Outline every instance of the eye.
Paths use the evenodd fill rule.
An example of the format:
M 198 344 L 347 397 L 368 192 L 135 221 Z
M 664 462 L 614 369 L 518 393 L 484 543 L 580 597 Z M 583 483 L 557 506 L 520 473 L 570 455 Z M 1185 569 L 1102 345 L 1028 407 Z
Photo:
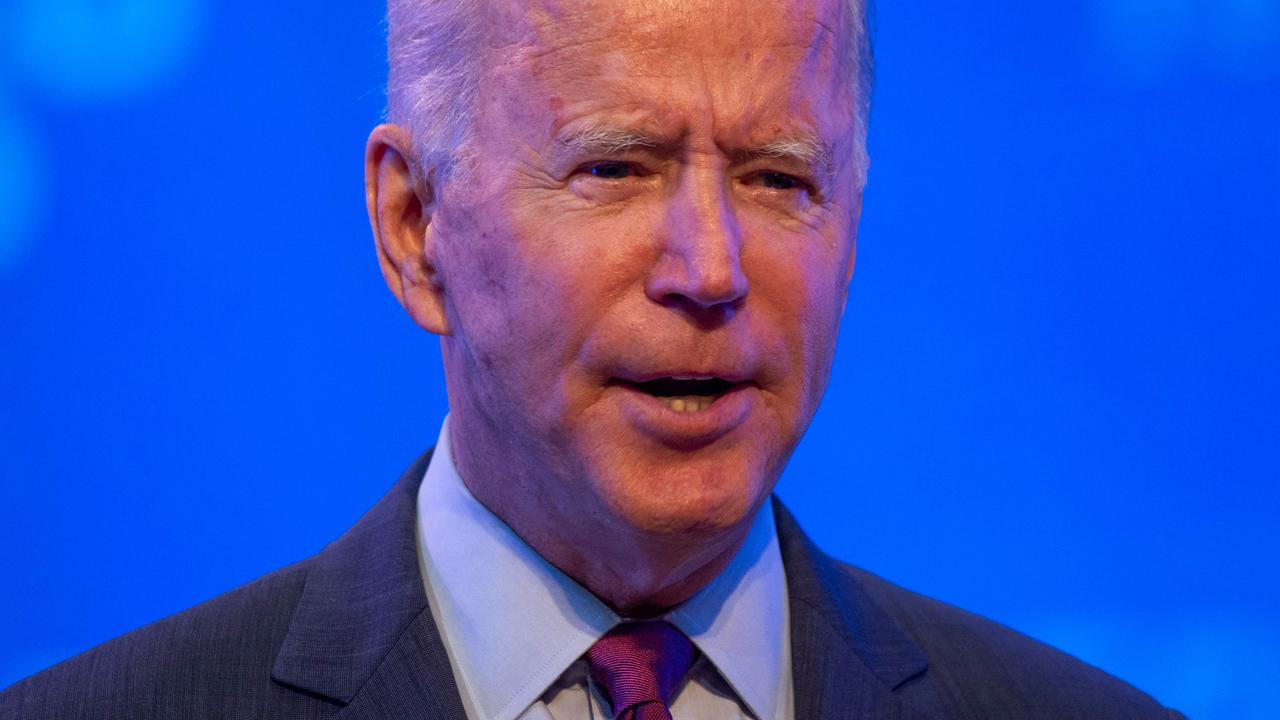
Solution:
M 608 203 L 629 200 L 646 191 L 654 188 L 661 177 L 660 171 L 642 161 L 621 159 L 597 159 L 579 164 L 565 179 L 565 188 L 582 199 L 594 203 Z
M 771 189 L 786 191 L 800 189 L 806 189 L 807 185 L 803 180 L 791 175 L 779 172 L 767 171 L 758 175 L 759 182 L 764 186 Z
M 583 167 L 582 171 L 600 179 L 609 180 L 620 180 L 637 175 L 635 167 L 630 163 L 619 161 L 604 161 L 590 164 Z

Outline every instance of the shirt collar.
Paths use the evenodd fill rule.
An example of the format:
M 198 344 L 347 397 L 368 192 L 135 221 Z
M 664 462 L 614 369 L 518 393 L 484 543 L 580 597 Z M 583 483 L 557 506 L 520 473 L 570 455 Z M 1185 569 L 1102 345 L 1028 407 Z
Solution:
M 471 718 L 513 720 L 535 701 L 567 668 L 622 619 L 596 597 L 540 556 L 470 494 L 458 474 L 451 453 L 447 418 L 418 493 L 418 539 L 427 593 Z M 666 618 L 690 637 L 758 718 L 779 717 L 790 694 L 790 661 L 785 580 L 770 503 L 764 503 L 739 553 L 715 580 Z
M 697 594 L 669 613 L 668 620 L 688 636 L 758 718 L 790 717 L 786 709 L 791 692 L 789 625 L 786 584 L 771 503 L 764 502 L 743 545 L 725 570 Z

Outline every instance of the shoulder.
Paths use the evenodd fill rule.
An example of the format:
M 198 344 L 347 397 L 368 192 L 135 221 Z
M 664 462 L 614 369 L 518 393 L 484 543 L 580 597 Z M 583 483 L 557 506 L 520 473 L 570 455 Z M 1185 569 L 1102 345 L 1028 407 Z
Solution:
M 926 706 L 964 709 L 985 718 L 1019 718 L 1160 719 L 1181 717 L 1133 686 L 1070 655 L 988 619 L 900 587 L 873 574 L 837 561 L 835 565 L 846 581 L 859 585 L 911 638 L 928 658 L 927 682 L 919 688 L 903 687 L 905 695 L 917 695 Z
M 186 611 L 129 633 L 25 680 L 0 693 L 0 720 L 198 720 L 204 718 L 328 718 L 347 704 L 404 636 L 408 654 L 433 660 L 444 655 L 433 626 L 405 635 L 427 608 L 414 535 L 416 489 L 431 455 L 429 451 L 348 531 L 316 555 Z M 450 700 L 451 677 L 446 660 L 426 669 L 428 676 L 449 678 L 433 696 Z
M 278 702 L 297 702 L 299 697 L 321 706 L 325 703 L 288 692 L 271 681 L 271 668 L 275 655 L 288 630 L 291 616 L 304 584 L 310 561 L 305 561 L 273 573 L 191 609 L 126 634 L 20 682 L 0 693 L 0 720 L 155 718 L 253 717 L 280 715 Z

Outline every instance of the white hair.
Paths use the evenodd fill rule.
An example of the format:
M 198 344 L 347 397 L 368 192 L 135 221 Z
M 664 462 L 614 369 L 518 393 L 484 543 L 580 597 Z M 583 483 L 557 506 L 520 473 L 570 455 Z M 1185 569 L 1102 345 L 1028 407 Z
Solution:
M 423 169 L 435 169 L 438 181 L 444 181 L 453 171 L 468 164 L 476 102 L 482 73 L 480 48 L 483 42 L 481 0 L 387 0 L 388 50 L 388 120 L 407 128 L 415 144 L 418 162 Z M 844 71 L 852 75 L 855 106 L 854 159 L 859 189 L 864 185 L 869 162 L 866 145 L 874 79 L 874 59 L 871 40 L 872 0 L 845 0 L 849 29 Z
M 423 169 L 436 168 L 442 181 L 462 160 L 470 145 L 477 92 L 481 73 L 479 48 L 482 42 L 480 0 L 387 0 L 388 54 L 387 119 L 407 129 L 415 146 L 418 161 Z

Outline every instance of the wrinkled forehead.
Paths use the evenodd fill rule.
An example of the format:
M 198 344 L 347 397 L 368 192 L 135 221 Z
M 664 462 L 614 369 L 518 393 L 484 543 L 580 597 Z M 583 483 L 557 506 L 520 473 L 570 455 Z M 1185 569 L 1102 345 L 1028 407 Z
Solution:
M 689 85 L 700 83 L 710 111 L 740 116 L 806 111 L 802 106 L 820 106 L 846 124 L 850 112 L 831 112 L 831 108 L 852 108 L 853 78 L 849 43 L 854 42 L 848 0 L 491 0 L 485 20 L 489 77 L 499 85 L 505 80 L 525 86 L 541 85 L 540 94 L 570 103 L 607 92 L 616 96 L 630 88 L 638 100 L 659 98 L 664 90 L 689 90 Z
M 745 43 L 766 43 L 812 45 L 839 41 L 847 34 L 849 2 L 845 0 L 489 0 L 486 6 L 492 38 L 499 47 L 533 43 L 529 41 L 558 42 L 566 32 L 590 35 L 626 35 L 649 42 L 666 39 L 672 44 L 681 44 L 692 36 L 704 47 L 723 46 Z M 715 34 L 704 34 L 708 30 L 716 30 Z

